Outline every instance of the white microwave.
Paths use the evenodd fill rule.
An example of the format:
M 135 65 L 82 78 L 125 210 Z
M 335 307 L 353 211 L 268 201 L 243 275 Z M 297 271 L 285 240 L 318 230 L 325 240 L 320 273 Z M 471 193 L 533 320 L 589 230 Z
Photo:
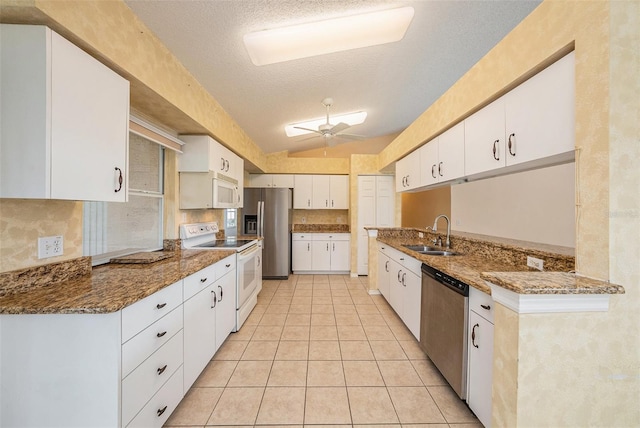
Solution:
M 215 172 L 202 173 L 190 172 L 181 172 L 179 180 L 180 196 L 180 209 L 232 208 L 237 208 L 240 204 L 240 195 L 237 181 L 228 177 L 216 175 Z

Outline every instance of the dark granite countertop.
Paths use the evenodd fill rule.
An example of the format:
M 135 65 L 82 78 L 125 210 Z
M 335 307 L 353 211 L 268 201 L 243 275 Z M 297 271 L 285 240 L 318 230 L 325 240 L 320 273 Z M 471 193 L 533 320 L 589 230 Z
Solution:
M 0 297 L 0 314 L 108 313 L 115 312 L 148 296 L 194 273 L 235 253 L 235 250 L 178 250 L 173 257 L 151 264 L 108 264 L 85 270 L 86 274 L 55 282 L 48 283 L 37 277 L 30 281 L 33 285 L 29 287 L 23 287 Z M 36 275 L 42 275 L 41 269 L 26 269 L 3 274 L 15 282 L 17 278 L 26 276 L 32 271 Z M 79 259 L 81 263 L 87 263 L 86 257 Z

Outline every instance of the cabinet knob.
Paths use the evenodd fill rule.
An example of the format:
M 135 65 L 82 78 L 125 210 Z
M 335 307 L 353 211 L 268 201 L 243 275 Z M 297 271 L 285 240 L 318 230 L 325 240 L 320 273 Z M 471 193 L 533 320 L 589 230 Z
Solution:
M 161 309 L 165 307 L 166 305 L 166 303 L 161 303 L 163 304 L 157 304 L 156 307 L 157 309 Z
M 203 278 L 201 278 L 200 281 L 201 283 L 205 283 L 207 281 L 207 277 Z

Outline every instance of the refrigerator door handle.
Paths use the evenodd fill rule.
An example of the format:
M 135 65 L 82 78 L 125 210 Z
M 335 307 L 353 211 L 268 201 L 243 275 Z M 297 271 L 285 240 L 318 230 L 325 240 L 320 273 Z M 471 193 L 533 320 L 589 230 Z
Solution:
M 261 218 L 261 214 L 260 216 L 261 210 L 261 201 L 258 201 L 257 204 L 256 212 L 257 216 L 256 227 L 256 233 L 259 238 L 261 235 L 261 231 L 260 227 L 261 221 L 260 223 Z
M 263 237 L 264 237 L 264 206 L 265 202 L 261 200 L 260 222 L 260 227 L 261 231 L 260 236 Z

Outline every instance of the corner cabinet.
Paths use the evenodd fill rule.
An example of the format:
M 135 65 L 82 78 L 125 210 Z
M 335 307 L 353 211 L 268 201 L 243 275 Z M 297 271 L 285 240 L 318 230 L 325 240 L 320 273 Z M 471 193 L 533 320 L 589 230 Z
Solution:
M 494 304 L 491 296 L 471 287 L 469 298 L 468 339 L 468 393 L 467 404 L 486 428 L 491 427 L 492 389 L 493 349 L 494 326 L 493 319 Z
M 0 52 L 0 118 L 0 198 L 54 199 L 123 202 L 127 201 L 128 176 L 129 82 L 73 44 L 45 26 L 2 24 L 0 30 L 2 45 Z
M 415 151 L 400 160 L 396 162 L 396 192 L 403 192 L 419 188 L 421 179 L 420 156 L 419 151 Z
M 294 182 L 294 188 L 293 203 L 294 209 L 349 209 L 349 175 L 295 175 Z

